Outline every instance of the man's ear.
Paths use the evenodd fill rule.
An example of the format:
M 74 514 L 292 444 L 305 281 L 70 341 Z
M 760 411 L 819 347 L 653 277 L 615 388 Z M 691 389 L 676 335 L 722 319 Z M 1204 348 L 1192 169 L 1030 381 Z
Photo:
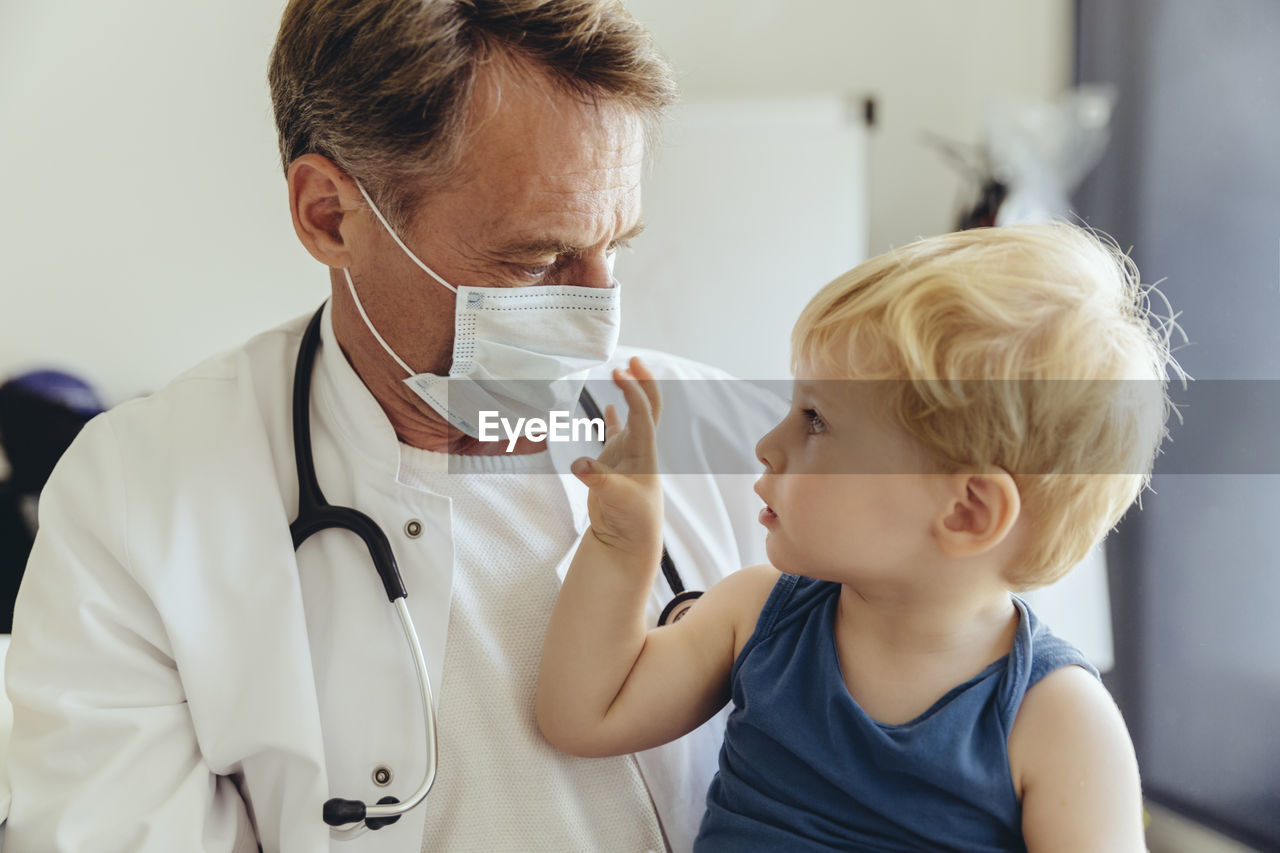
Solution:
M 952 557 L 964 557 L 977 555 L 995 548 L 1007 537 L 1020 515 L 1021 507 L 1019 490 L 1012 476 L 1001 468 L 992 468 L 979 473 L 972 472 L 957 474 L 949 478 L 947 500 L 935 523 L 935 535 L 943 552 Z
M 288 170 L 289 199 L 293 223 L 297 236 L 309 253 L 321 263 L 333 268 L 351 267 L 351 257 L 342 229 L 344 218 L 361 208 L 360 195 L 353 180 L 335 164 L 324 156 L 312 153 L 304 155 L 293 161 Z

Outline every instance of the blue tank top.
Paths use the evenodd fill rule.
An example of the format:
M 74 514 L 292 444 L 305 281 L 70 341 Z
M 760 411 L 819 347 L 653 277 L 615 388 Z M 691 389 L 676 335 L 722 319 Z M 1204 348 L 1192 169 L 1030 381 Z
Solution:
M 1098 675 L 1078 649 L 1052 634 L 1023 601 L 1014 597 L 1020 620 L 1011 652 L 968 681 L 953 688 L 916 719 L 900 725 L 885 725 L 870 718 L 847 693 L 833 641 L 840 584 L 783 574 L 771 592 L 752 635 L 734 663 L 731 676 L 734 708 L 729 716 L 718 771 L 710 786 L 694 853 L 768 851 L 1024 851 L 1020 806 L 1010 773 L 1007 740 L 1025 691 L 1053 670 L 1074 663 Z

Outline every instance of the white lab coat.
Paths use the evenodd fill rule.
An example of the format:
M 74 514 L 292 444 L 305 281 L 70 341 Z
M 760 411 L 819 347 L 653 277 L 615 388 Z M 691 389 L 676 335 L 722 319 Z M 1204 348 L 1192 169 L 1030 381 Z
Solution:
M 318 534 L 294 553 L 288 529 L 298 499 L 288 402 L 304 317 L 186 373 L 159 394 L 119 406 L 91 423 L 67 453 L 42 497 L 40 530 L 18 601 L 6 679 L 15 714 L 9 762 L 12 797 L 5 851 L 256 851 L 419 851 L 429 799 L 394 825 L 349 841 L 332 841 L 320 813 L 325 799 L 407 796 L 423 778 L 425 746 L 418 688 L 401 628 L 360 541 L 340 530 Z M 450 501 L 397 483 L 398 442 L 383 413 L 339 351 L 326 316 L 311 397 L 313 444 L 319 482 L 330 503 L 357 507 L 375 520 L 391 539 L 439 701 L 453 566 Z M 700 418 L 685 430 L 671 430 L 662 451 L 666 469 L 687 472 L 714 459 L 716 474 L 666 477 L 666 544 L 688 587 L 704 589 L 725 573 L 763 558 L 763 535 L 754 520 L 760 504 L 750 492 L 750 471 L 754 440 L 777 419 L 782 402 L 736 383 L 697 382 Z M 715 720 L 683 741 L 639 755 L 640 766 L 674 850 L 688 848 L 700 817 L 721 734 Z M 647 354 L 659 378 L 720 378 L 720 373 L 671 357 Z M 585 488 L 563 476 L 579 532 L 586 528 Z M 551 446 L 559 471 L 578 453 L 599 447 Z M 370 770 L 385 763 L 396 771 L 392 787 L 375 787 Z M 412 518 L 426 527 L 418 539 L 404 532 Z M 670 597 L 660 577 L 653 608 Z M 664 420 L 679 419 L 676 400 Z

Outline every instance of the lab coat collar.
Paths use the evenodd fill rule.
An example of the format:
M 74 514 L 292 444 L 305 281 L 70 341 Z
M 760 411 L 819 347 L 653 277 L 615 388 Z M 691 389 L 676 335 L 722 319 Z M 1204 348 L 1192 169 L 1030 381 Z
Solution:
M 332 301 L 324 305 L 321 326 L 321 340 L 313 382 L 316 392 L 312 406 L 324 406 L 324 420 L 341 434 L 347 446 L 378 473 L 395 478 L 399 468 L 399 441 L 384 411 L 347 360 L 336 338 L 332 323 Z

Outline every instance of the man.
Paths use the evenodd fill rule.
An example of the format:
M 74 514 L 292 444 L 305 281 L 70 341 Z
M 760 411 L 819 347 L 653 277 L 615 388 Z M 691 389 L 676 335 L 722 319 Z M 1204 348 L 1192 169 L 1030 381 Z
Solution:
M 641 227 L 639 184 L 646 144 L 674 88 L 642 29 L 617 4 L 602 0 L 293 0 L 286 10 L 269 70 L 295 229 L 306 250 L 328 268 L 332 297 L 320 318 L 306 429 L 320 487 L 330 504 L 358 508 L 385 531 L 405 582 L 436 701 L 439 776 L 424 804 L 374 833 L 357 823 L 333 829 L 333 850 L 685 850 L 694 834 L 720 736 L 713 725 L 663 750 L 601 761 L 558 754 L 538 736 L 532 713 L 534 679 L 545 627 L 566 558 L 586 525 L 585 490 L 566 473 L 573 454 L 530 438 L 486 444 L 438 380 L 468 364 L 473 377 L 553 362 L 564 372 L 607 358 L 617 331 L 610 256 Z M 406 801 L 427 773 L 428 741 L 415 667 L 362 540 L 342 530 L 325 530 L 295 547 L 288 528 L 300 509 L 290 401 L 305 317 L 192 370 L 155 396 L 119 407 L 91 424 L 68 453 L 42 499 L 41 528 L 18 604 L 7 682 L 14 706 L 8 851 L 311 851 L 330 848 L 331 830 L 320 815 L 326 799 Z M 761 556 L 748 477 L 669 476 L 667 546 L 686 584 L 696 589 Z M 770 419 L 766 408 L 729 399 L 723 382 L 707 382 L 702 410 L 716 414 L 669 430 L 668 470 L 693 471 L 713 451 L 721 474 L 733 468 Z M 652 354 L 648 360 L 660 378 L 708 378 L 710 371 Z M 545 292 L 554 304 L 527 315 L 484 309 Z M 659 581 L 652 615 L 672 594 Z

